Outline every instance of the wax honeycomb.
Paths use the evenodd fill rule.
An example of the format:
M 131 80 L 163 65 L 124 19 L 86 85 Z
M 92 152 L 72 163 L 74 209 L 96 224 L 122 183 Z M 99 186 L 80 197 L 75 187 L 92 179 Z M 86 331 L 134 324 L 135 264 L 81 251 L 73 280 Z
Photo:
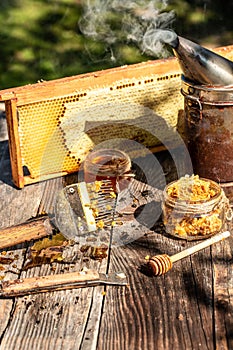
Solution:
M 76 172 L 90 150 L 97 144 L 110 142 L 112 147 L 124 147 L 124 140 L 133 140 L 137 143 L 149 147 L 168 142 L 172 135 L 167 131 L 170 127 L 175 128 L 177 121 L 177 114 L 184 104 L 180 92 L 180 74 L 171 74 L 173 75 L 143 77 L 142 79 L 123 79 L 112 84 L 96 87 L 67 96 L 26 104 L 18 107 L 19 123 L 19 133 L 22 161 L 29 175 L 33 179 L 49 174 L 59 174 Z

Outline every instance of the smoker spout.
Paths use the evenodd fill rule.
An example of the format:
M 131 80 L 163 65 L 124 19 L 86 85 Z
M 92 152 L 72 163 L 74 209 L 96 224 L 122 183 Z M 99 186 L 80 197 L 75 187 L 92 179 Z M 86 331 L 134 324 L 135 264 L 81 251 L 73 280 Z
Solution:
M 197 84 L 220 85 L 233 85 L 233 62 L 203 47 L 191 41 L 177 35 L 177 39 L 169 43 L 173 50 L 173 51 L 179 62 L 180 66 L 185 78 Z
M 168 43 L 174 51 L 175 49 L 176 51 L 177 46 L 178 48 L 179 42 L 179 38 L 177 35 L 173 37 L 171 41 L 170 39 L 170 43 L 169 41 Z

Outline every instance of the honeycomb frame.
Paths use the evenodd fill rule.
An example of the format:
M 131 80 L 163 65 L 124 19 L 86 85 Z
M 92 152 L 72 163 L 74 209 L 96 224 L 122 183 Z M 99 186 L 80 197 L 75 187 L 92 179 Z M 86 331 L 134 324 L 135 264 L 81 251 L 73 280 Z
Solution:
M 179 111 L 183 109 L 183 98 L 180 92 L 181 82 L 181 72 L 176 58 L 170 58 L 131 65 L 49 81 L 41 81 L 35 84 L 2 90 L 0 92 L 0 100 L 5 102 L 8 129 L 11 164 L 13 181 L 17 187 L 22 189 L 25 185 L 72 173 L 77 172 L 86 156 L 95 146 L 110 139 L 114 143 L 121 135 L 152 150 L 160 150 L 165 148 L 169 145 L 174 148 L 174 141 L 169 133 L 163 135 L 164 130 L 176 128 Z M 233 59 L 233 45 L 214 50 L 224 56 Z M 157 131 L 157 138 L 150 132 L 150 128 Z M 120 146 L 113 143 L 113 147 Z M 142 119 L 142 109 L 144 114 Z M 158 116 L 157 120 L 154 116 Z

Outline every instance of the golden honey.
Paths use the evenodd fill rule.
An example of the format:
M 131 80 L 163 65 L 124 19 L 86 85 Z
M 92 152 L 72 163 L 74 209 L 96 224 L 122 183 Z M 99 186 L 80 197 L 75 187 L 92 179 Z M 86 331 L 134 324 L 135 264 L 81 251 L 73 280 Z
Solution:
M 84 179 L 86 183 L 97 181 L 110 180 L 112 184 L 113 191 L 117 192 L 117 183 L 120 183 L 122 178 L 127 179 L 127 175 L 131 169 L 131 161 L 129 156 L 124 152 L 119 150 L 107 149 L 101 149 L 92 152 L 88 155 L 84 162 Z

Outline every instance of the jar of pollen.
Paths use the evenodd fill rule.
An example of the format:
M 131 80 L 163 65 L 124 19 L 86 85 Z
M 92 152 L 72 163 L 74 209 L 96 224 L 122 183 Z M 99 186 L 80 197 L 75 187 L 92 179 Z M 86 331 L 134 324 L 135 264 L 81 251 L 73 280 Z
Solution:
M 229 206 L 229 201 L 226 197 L 220 185 L 210 179 L 201 178 L 197 175 L 193 175 L 191 176 L 185 176 L 167 185 L 164 190 L 162 207 L 163 215 L 163 220 L 165 227 L 167 233 L 175 237 L 190 240 L 194 240 L 207 238 L 225 229 L 226 220 L 231 220 L 232 216 L 231 210 Z

